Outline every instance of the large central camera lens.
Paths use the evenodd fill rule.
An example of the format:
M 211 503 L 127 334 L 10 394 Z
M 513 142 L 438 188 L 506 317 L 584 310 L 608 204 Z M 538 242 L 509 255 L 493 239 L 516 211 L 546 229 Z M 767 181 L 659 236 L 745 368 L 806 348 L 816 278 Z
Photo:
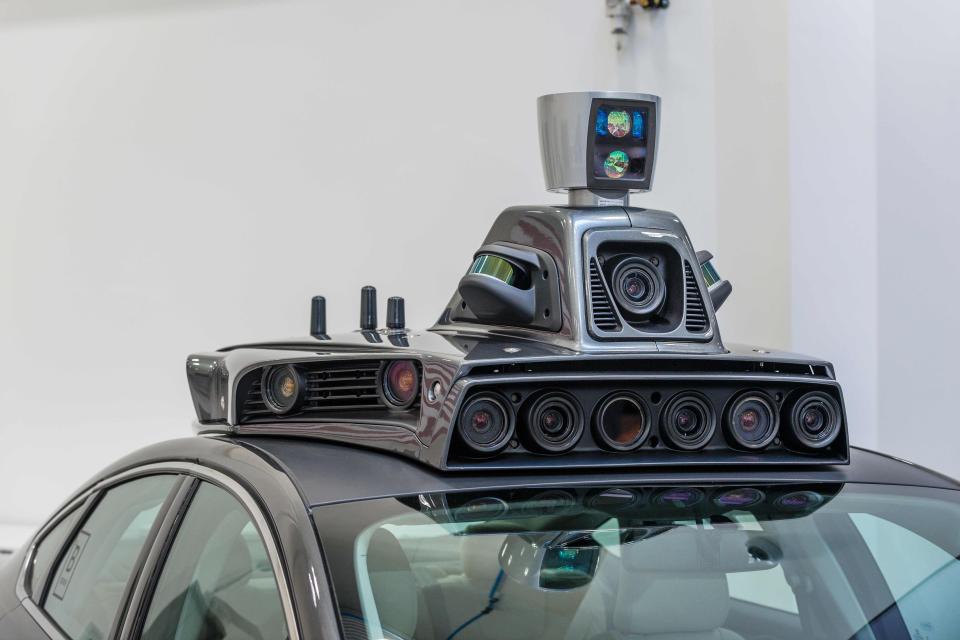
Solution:
M 612 287 L 614 296 L 623 311 L 636 316 L 646 316 L 657 312 L 662 307 L 666 293 L 666 287 L 662 275 L 651 262 L 643 258 L 634 257 L 622 261 L 614 270 L 612 280 Z
M 715 416 L 712 406 L 706 398 L 698 393 L 682 393 L 673 397 L 667 405 L 661 415 L 661 426 L 662 432 L 670 444 L 677 448 L 685 450 L 696 450 L 705 446 L 711 438 L 715 430 Z
M 605 447 L 618 451 L 625 451 L 634 449 L 642 445 L 650 431 L 649 413 L 644 402 L 636 395 L 624 392 L 615 394 L 606 399 L 600 406 L 595 419 L 595 432 L 598 439 Z
M 734 440 L 737 445 L 749 449 L 761 449 L 767 446 L 776 438 L 779 426 L 779 417 L 773 402 L 765 392 L 759 391 L 748 391 L 735 398 L 727 411 L 725 423 L 727 435 Z
M 496 394 L 487 393 L 475 396 L 465 404 L 460 414 L 457 425 L 460 433 L 467 445 L 476 452 L 487 454 L 495 453 L 504 447 L 512 437 L 514 429 L 512 415 L 505 400 Z
M 553 392 L 541 396 L 527 411 L 526 419 L 527 432 L 535 448 L 551 453 L 560 453 L 571 449 L 580 439 L 583 429 L 582 413 L 578 404 L 572 397 L 565 393 Z
M 814 391 L 801 396 L 794 405 L 791 414 L 791 426 L 794 436 L 802 445 L 812 448 L 823 448 L 830 445 L 836 438 L 840 432 L 841 420 L 841 410 L 836 400 L 824 392 Z

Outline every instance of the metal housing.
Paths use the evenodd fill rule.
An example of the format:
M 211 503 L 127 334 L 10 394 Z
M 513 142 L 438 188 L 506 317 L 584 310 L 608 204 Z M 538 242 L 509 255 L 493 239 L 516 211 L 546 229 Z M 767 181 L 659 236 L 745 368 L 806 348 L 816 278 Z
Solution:
M 537 103 L 540 147 L 545 183 L 548 191 L 562 192 L 574 189 L 587 189 L 596 185 L 589 185 L 587 160 L 588 152 L 588 142 L 593 124 L 589 117 L 594 100 L 627 101 L 647 102 L 652 106 L 654 125 L 651 137 L 654 151 L 644 185 L 629 185 L 628 191 L 646 191 L 651 189 L 654 171 L 657 139 L 656 124 L 659 120 L 660 97 L 650 94 L 604 91 L 547 94 L 539 97 Z

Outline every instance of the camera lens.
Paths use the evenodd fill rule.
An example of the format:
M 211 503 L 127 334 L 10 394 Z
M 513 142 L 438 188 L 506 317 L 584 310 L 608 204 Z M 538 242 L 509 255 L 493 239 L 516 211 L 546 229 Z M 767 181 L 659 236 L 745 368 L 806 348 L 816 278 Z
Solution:
M 801 445 L 812 448 L 823 448 L 829 446 L 839 434 L 841 423 L 841 410 L 836 400 L 825 392 L 814 391 L 801 396 L 794 405 L 791 414 L 791 427 L 794 435 Z
M 699 393 L 683 393 L 673 397 L 665 408 L 661 416 L 661 424 L 662 432 L 670 444 L 677 448 L 685 450 L 694 450 L 699 449 L 706 445 L 715 431 L 715 417 L 713 409 L 708 400 Z
M 649 414 L 642 399 L 632 394 L 626 393 L 618 393 L 604 400 L 596 414 L 595 423 L 595 431 L 599 441 L 606 447 L 618 451 L 627 451 L 641 446 L 649 434 L 650 429 Z
M 398 360 L 387 363 L 381 376 L 381 387 L 384 397 L 393 408 L 406 408 L 413 404 L 417 397 L 420 389 L 420 375 L 416 364 L 409 360 Z
M 528 409 L 526 425 L 528 434 L 536 448 L 549 453 L 560 453 L 571 449 L 580 439 L 583 429 L 583 420 L 579 405 L 572 397 L 564 393 L 554 392 L 542 396 Z
M 261 395 L 267 407 L 276 414 L 284 414 L 290 412 L 300 404 L 302 392 L 305 387 L 303 377 L 297 368 L 291 364 L 267 368 L 261 379 Z
M 761 449 L 769 445 L 777 436 L 779 425 L 779 418 L 773 402 L 766 393 L 759 391 L 748 391 L 735 398 L 730 405 L 726 415 L 726 427 L 727 435 L 734 440 L 737 445 L 749 449 Z
M 666 287 L 661 274 L 650 261 L 643 258 L 628 258 L 620 263 L 614 270 L 612 279 L 614 296 L 623 311 L 638 316 L 649 315 L 658 311 L 662 307 L 666 293 Z
M 480 394 L 469 400 L 462 409 L 457 423 L 459 432 L 468 446 L 476 452 L 488 454 L 497 452 L 504 447 L 513 435 L 513 425 L 512 414 L 507 408 L 507 403 L 496 394 Z

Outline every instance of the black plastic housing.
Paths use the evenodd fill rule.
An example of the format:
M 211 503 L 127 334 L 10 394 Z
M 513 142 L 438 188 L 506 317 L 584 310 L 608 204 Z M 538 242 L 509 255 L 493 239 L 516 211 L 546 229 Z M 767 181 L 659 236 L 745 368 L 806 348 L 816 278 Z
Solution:
M 573 376 L 514 376 L 498 380 L 476 380 L 465 395 L 466 400 L 474 393 L 494 388 L 512 402 L 518 422 L 515 426 L 517 437 L 511 445 L 495 456 L 479 456 L 463 445 L 458 432 L 452 436 L 447 463 L 448 468 L 464 469 L 483 468 L 495 469 L 533 467 L 561 464 L 566 467 L 590 467 L 655 466 L 693 464 L 845 464 L 848 460 L 847 427 L 843 416 L 839 436 L 827 447 L 816 449 L 801 446 L 790 435 L 790 412 L 797 397 L 814 390 L 829 394 L 842 408 L 842 397 L 838 384 L 829 380 L 812 380 L 796 377 L 719 375 L 705 378 L 678 374 L 609 377 Z M 561 388 L 574 397 L 581 409 L 585 421 L 582 436 L 570 451 L 554 456 L 529 445 L 528 426 L 524 420 L 529 406 L 549 390 Z M 597 437 L 594 420 L 604 400 L 616 392 L 629 393 L 641 398 L 650 412 L 650 431 L 641 446 L 629 451 L 617 451 L 606 445 Z M 729 435 L 723 424 L 730 403 L 748 389 L 760 390 L 773 398 L 780 416 L 779 433 L 769 445 L 759 450 L 751 450 L 741 446 Z M 673 397 L 690 393 L 702 395 L 710 405 L 715 420 L 712 434 L 701 449 L 685 450 L 671 442 L 665 434 L 662 416 Z

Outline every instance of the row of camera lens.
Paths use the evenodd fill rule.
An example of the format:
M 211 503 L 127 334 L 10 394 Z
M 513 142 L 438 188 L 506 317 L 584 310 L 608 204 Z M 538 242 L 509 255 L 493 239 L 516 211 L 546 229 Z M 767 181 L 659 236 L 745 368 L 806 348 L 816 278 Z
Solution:
M 834 442 L 841 432 L 842 412 L 837 400 L 823 391 L 811 391 L 799 396 L 783 413 L 789 428 L 781 430 L 781 413 L 773 397 L 763 390 L 748 390 L 737 395 L 728 403 L 723 415 L 724 434 L 731 445 L 741 450 L 756 451 L 766 448 L 781 436 L 794 445 L 809 449 L 822 449 Z M 574 448 L 583 436 L 585 419 L 579 403 L 572 395 L 561 391 L 550 391 L 541 395 L 522 412 L 524 427 L 519 434 L 529 450 L 552 454 L 565 453 Z M 607 450 L 621 452 L 634 451 L 652 439 L 653 419 L 649 404 L 638 394 L 628 391 L 618 391 L 607 396 L 597 406 L 592 415 L 592 431 L 597 444 Z M 499 392 L 485 391 L 471 397 L 460 412 L 456 426 L 462 439 L 475 454 L 493 455 L 507 447 L 517 432 L 515 414 L 510 403 Z M 718 421 L 713 405 L 705 395 L 694 391 L 677 393 L 666 403 L 660 414 L 660 436 L 667 446 L 684 451 L 696 451 L 704 448 L 713 439 Z

